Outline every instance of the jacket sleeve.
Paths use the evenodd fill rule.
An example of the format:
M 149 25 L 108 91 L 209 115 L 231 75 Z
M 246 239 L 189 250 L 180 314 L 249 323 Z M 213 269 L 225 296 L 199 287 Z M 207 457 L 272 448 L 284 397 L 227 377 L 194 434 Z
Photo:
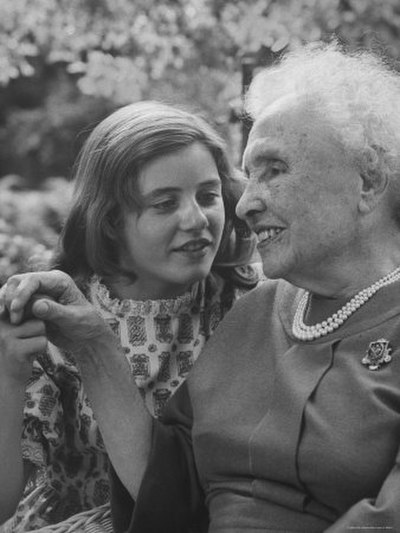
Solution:
M 154 420 L 152 443 L 148 464 L 136 502 L 129 497 L 114 473 L 111 475 L 112 505 L 113 521 L 116 532 L 127 531 L 131 533 L 189 533 L 200 533 L 207 530 L 208 520 L 202 491 L 199 482 L 191 445 L 192 412 L 185 382 L 170 401 L 161 420 Z
M 397 455 L 395 464 L 391 471 L 385 480 L 376 498 L 370 499 L 364 499 L 358 502 L 354 505 L 341 517 L 331 526 L 324 533 L 342 533 L 346 531 L 356 530 L 361 532 L 380 531 L 400 531 L 400 450 Z

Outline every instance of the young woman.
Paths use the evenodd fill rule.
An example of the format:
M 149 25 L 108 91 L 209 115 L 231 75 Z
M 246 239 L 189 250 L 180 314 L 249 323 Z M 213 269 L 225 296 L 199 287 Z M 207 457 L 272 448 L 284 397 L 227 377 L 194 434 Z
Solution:
M 118 337 L 134 379 L 151 414 L 158 418 L 166 403 L 186 378 L 206 342 L 226 312 L 240 295 L 257 284 L 257 272 L 248 263 L 253 253 L 253 243 L 246 226 L 235 217 L 236 203 L 243 189 L 241 180 L 235 176 L 227 158 L 223 142 L 206 121 L 196 115 L 155 102 L 143 102 L 122 107 L 98 125 L 87 140 L 77 163 L 75 174 L 75 192 L 70 213 L 65 225 L 55 263 L 56 268 L 69 274 Z M 16 512 L 6 526 L 10 530 L 24 531 L 59 522 L 74 514 L 107 502 L 109 498 L 107 453 L 82 382 L 81 372 L 72 353 L 51 345 L 32 360 L 32 354 L 45 342 L 43 321 L 29 320 L 20 326 L 10 326 L 5 311 L 0 321 L 1 351 L 0 393 L 6 408 L 0 418 L 3 427 L 10 427 L 7 439 L 0 439 L 0 478 L 11 473 L 9 486 L 0 496 L 1 522 Z

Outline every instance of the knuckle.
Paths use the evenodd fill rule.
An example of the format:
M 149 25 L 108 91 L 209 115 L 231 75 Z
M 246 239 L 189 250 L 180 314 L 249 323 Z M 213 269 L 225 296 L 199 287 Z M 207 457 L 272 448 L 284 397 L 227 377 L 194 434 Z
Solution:
M 61 279 L 64 279 L 68 277 L 66 273 L 60 270 L 56 269 L 55 269 L 51 271 L 51 273 L 52 275 Z
M 53 270 L 52 272 L 51 270 L 51 275 L 55 278 L 56 282 L 64 289 L 68 287 L 70 279 L 68 275 L 64 272 L 60 270 Z
M 18 285 L 23 277 L 24 277 L 24 274 L 17 274 L 10 276 L 7 281 L 7 285 Z

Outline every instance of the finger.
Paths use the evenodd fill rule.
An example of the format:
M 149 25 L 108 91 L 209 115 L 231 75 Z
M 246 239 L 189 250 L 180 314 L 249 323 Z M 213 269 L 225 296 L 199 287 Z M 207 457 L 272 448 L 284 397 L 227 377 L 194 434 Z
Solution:
M 6 307 L 9 308 L 19 282 L 15 278 L 13 279 L 10 278 L 4 285 L 2 288 L 2 299 Z
M 27 321 L 16 327 L 15 331 L 15 335 L 20 339 L 41 336 L 46 336 L 46 330 L 44 322 L 40 320 L 36 319 L 32 319 Z
M 62 318 L 65 314 L 65 306 L 54 301 L 46 298 L 47 299 L 42 298 L 37 300 L 33 302 L 32 307 L 32 315 L 39 319 L 52 322 L 56 322 L 58 318 Z
M 14 276 L 8 280 L 6 284 L 5 295 L 5 304 L 9 312 L 10 318 L 10 322 L 13 324 L 19 324 L 22 320 L 25 307 L 31 297 L 38 289 L 38 280 L 30 276 L 21 278 L 21 276 Z
M 6 286 L 4 283 L 4 285 L 0 287 L 0 313 L 1 315 L 4 311 L 6 307 L 5 304 L 5 296 Z
M 37 291 L 57 299 L 64 294 L 64 292 L 68 289 L 70 285 L 74 286 L 74 283 L 70 277 L 62 271 L 54 270 L 50 271 L 46 271 L 27 273 L 17 276 L 20 280 L 23 279 L 31 280 L 37 287 Z
M 9 295 L 6 301 L 9 310 L 12 323 L 19 323 L 22 319 L 24 307 L 35 293 L 45 295 L 53 298 L 57 300 L 74 301 L 83 297 L 81 293 L 71 278 L 63 272 L 55 270 L 53 271 L 29 273 L 13 276 L 7 283 L 11 287 L 6 291 Z
M 24 309 L 23 317 L 24 321 L 31 319 L 35 316 L 32 311 L 33 304 L 34 306 L 35 301 L 40 300 L 53 300 L 53 298 L 42 294 L 38 293 L 34 294 L 26 305 Z
M 6 305 L 9 311 L 11 323 L 16 324 L 21 322 L 24 314 L 25 308 L 34 295 L 38 293 L 53 295 L 56 297 L 63 294 L 67 286 L 67 278 L 64 273 L 57 271 L 39 272 L 16 275 L 10 278 L 6 285 Z
M 46 350 L 47 346 L 47 338 L 44 336 L 36 336 L 29 338 L 19 340 L 19 353 L 23 356 L 28 356 L 37 354 L 42 352 Z

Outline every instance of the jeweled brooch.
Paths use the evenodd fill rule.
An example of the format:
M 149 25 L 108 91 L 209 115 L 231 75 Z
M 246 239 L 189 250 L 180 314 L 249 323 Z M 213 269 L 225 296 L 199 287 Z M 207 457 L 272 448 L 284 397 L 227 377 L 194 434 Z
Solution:
M 378 370 L 385 364 L 389 363 L 392 359 L 391 353 L 393 352 L 388 340 L 382 338 L 372 342 L 369 345 L 365 355 L 361 362 L 368 367 L 369 370 Z

